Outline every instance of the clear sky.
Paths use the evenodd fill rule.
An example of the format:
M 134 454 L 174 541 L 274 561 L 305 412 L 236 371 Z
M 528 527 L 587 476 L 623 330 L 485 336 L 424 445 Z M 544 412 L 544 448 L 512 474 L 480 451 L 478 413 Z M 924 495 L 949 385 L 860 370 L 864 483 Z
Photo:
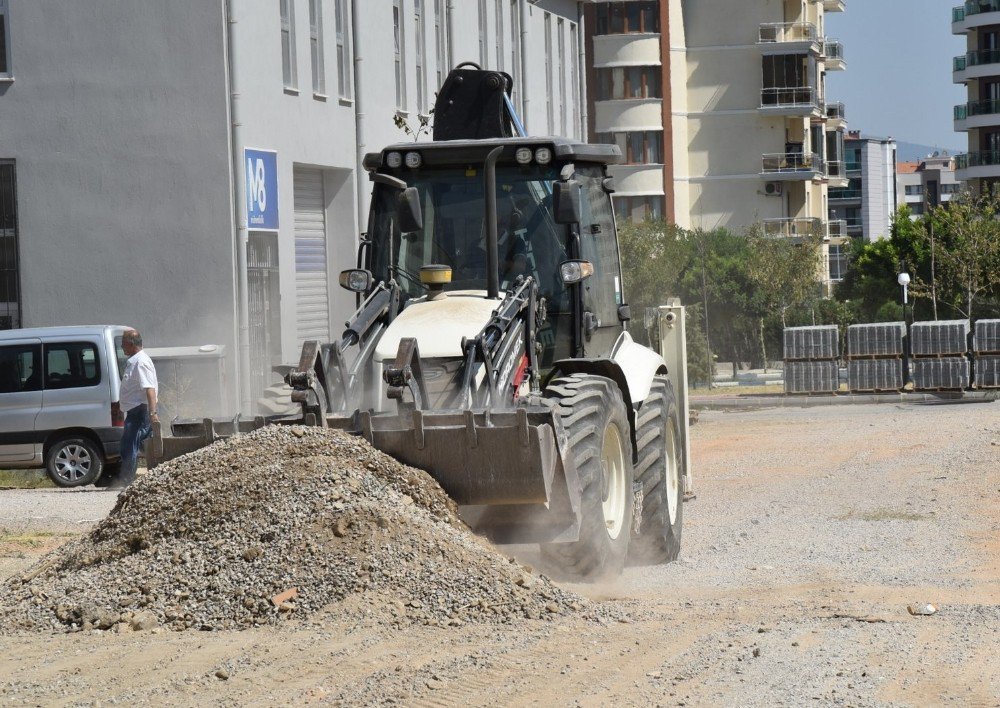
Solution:
M 965 151 L 966 136 L 953 131 L 953 106 L 967 101 L 964 86 L 952 84 L 952 57 L 965 53 L 964 36 L 951 34 L 951 8 L 962 3 L 958 0 L 847 0 L 846 12 L 826 14 L 826 35 L 843 42 L 847 68 L 844 72 L 829 72 L 827 76 L 827 100 L 845 102 L 849 128 L 871 135 L 890 136 L 897 140 Z

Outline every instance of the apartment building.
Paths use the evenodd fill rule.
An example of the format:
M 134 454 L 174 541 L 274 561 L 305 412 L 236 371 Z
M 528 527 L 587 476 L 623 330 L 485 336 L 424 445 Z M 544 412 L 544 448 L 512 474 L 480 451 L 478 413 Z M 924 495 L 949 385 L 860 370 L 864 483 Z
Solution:
M 961 189 L 961 183 L 956 180 L 955 173 L 954 158 L 946 153 L 936 153 L 916 162 L 901 162 L 896 165 L 896 201 L 899 206 L 905 205 L 910 208 L 911 219 L 916 220 L 930 209 L 948 203 Z
M 967 87 L 967 102 L 954 107 L 954 131 L 967 133 L 968 152 L 956 156 L 956 177 L 976 193 L 993 188 L 1000 182 L 1000 0 L 970 0 L 952 10 L 952 33 L 966 38 L 965 53 L 953 59 L 953 81 Z
M 0 325 L 5 328 L 103 322 L 132 324 L 142 329 L 149 347 L 217 344 L 229 382 L 224 409 L 251 411 L 257 394 L 272 381 L 271 365 L 296 362 L 303 339 L 331 340 L 354 307 L 354 296 L 337 287 L 337 272 L 354 266 L 371 187 L 359 161 L 365 153 L 408 138 L 393 123 L 397 115 L 414 126 L 432 110 L 435 91 L 452 66 L 467 60 L 514 75 L 514 99 L 530 133 L 583 137 L 581 38 L 582 4 L 573 0 L 174 0 L 168 3 L 121 3 L 116 0 L 0 2 Z
M 615 168 L 618 212 L 632 218 L 663 217 L 685 227 L 742 229 L 758 221 L 775 237 L 797 237 L 810 233 L 820 233 L 830 245 L 844 242 L 844 224 L 828 222 L 827 188 L 847 186 L 844 154 L 845 106 L 826 100 L 825 73 L 846 68 L 842 43 L 826 36 L 825 13 L 845 11 L 844 0 L 655 0 L 651 1 L 599 2 L 588 8 L 587 45 L 593 68 L 588 79 L 593 105 L 589 127 L 593 139 L 620 144 L 627 163 Z
M 829 217 L 831 222 L 843 224 L 849 237 L 872 241 L 888 236 L 897 204 L 896 185 L 896 142 L 891 138 L 864 136 L 858 131 L 850 131 L 845 141 L 847 186 L 829 189 Z

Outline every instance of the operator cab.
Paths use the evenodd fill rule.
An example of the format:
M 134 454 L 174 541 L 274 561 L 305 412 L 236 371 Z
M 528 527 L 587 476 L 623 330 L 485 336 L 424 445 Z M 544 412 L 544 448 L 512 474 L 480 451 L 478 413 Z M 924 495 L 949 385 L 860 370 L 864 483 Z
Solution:
M 488 289 L 487 218 L 484 165 L 491 149 L 502 147 L 496 166 L 497 262 L 500 294 L 510 289 L 520 275 L 533 277 L 549 316 L 538 337 L 543 346 L 541 364 L 546 368 L 555 360 L 572 356 L 581 349 L 574 343 L 571 322 L 574 307 L 579 306 L 587 328 L 582 347 L 594 353 L 605 353 L 621 330 L 617 307 L 622 304 L 620 262 L 605 165 L 621 160 L 616 146 L 581 144 L 557 138 L 510 138 L 506 139 L 399 144 L 366 156 L 365 165 L 375 183 L 369 220 L 368 241 L 362 266 L 372 273 L 374 282 L 395 280 L 400 288 L 403 306 L 428 294 L 420 275 L 422 266 L 437 265 L 450 267 L 452 280 L 443 287 L 450 297 L 484 297 Z M 580 187 L 580 224 L 568 224 L 553 211 L 557 183 L 571 180 Z M 564 283 L 559 266 L 575 259 L 591 262 L 595 271 L 578 289 Z

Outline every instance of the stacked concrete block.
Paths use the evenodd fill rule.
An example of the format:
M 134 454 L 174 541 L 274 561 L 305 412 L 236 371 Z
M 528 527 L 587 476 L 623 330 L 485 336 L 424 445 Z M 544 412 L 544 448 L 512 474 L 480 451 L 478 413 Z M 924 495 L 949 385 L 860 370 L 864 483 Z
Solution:
M 913 381 L 915 390 L 964 390 L 970 385 L 971 368 L 968 356 L 968 341 L 971 328 L 969 320 L 949 320 L 916 323 L 912 326 L 910 335 L 913 358 Z
M 839 353 L 839 331 L 836 325 L 785 328 L 784 333 L 784 377 L 786 394 L 835 393 L 839 387 L 839 366 L 837 361 Z
M 882 392 L 902 390 L 904 383 L 903 360 L 906 326 L 904 322 L 891 322 L 855 325 L 847 328 L 847 349 L 848 387 L 851 392 Z
M 975 388 L 985 389 L 1000 388 L 1000 319 L 980 320 L 975 325 L 973 347 L 975 382 Z

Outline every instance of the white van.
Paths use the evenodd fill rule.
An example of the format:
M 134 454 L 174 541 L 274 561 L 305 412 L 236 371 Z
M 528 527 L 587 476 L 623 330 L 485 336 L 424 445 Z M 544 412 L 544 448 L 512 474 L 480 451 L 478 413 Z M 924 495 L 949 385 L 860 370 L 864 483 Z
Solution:
M 20 329 L 0 331 L 0 468 L 45 467 L 53 482 L 62 487 L 75 487 L 97 482 L 103 471 L 119 462 L 124 416 L 119 405 L 119 388 L 126 358 L 121 345 L 126 326 L 100 325 Z

